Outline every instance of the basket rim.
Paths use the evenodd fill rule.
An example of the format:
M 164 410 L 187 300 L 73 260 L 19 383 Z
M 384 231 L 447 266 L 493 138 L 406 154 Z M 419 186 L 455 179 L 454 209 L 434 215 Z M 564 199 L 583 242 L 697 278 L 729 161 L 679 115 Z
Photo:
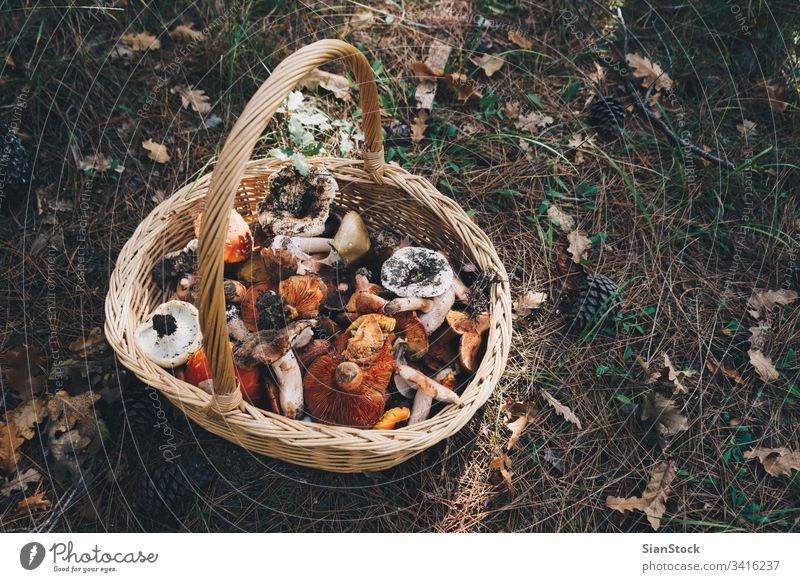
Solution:
M 496 276 L 491 286 L 491 319 L 486 352 L 479 367 L 461 394 L 466 397 L 463 406 L 447 405 L 434 416 L 415 425 L 384 431 L 309 423 L 287 418 L 244 402 L 242 408 L 225 414 L 223 420 L 234 436 L 256 424 L 261 431 L 269 429 L 270 434 L 263 437 L 281 440 L 294 447 L 323 448 L 332 446 L 341 451 L 393 445 L 391 451 L 381 451 L 375 454 L 400 454 L 407 459 L 409 448 L 419 452 L 458 432 L 486 402 L 496 387 L 505 368 L 510 348 L 512 318 L 510 292 L 507 273 L 491 241 L 455 201 L 441 194 L 429 181 L 394 164 L 386 164 L 382 185 L 394 186 L 447 220 L 458 237 L 457 243 L 463 247 L 466 236 L 474 235 Z M 201 389 L 176 378 L 166 370 L 150 362 L 141 352 L 133 338 L 134 329 L 148 314 L 139 317 L 132 313 L 130 302 L 120 300 L 145 284 L 127 275 L 136 261 L 143 261 L 141 240 L 146 234 L 163 230 L 175 208 L 190 204 L 202 204 L 209 187 L 214 166 L 206 165 L 199 173 L 154 208 L 137 227 L 120 252 L 110 279 L 105 305 L 105 332 L 110 344 L 125 366 L 141 380 L 182 405 L 205 409 L 213 398 Z M 312 157 L 307 160 L 313 167 L 322 165 L 338 179 L 352 183 L 375 184 L 373 178 L 365 171 L 361 160 L 332 157 Z M 249 159 L 242 178 L 261 176 L 289 163 L 275 158 Z M 477 265 L 487 271 L 486 265 Z

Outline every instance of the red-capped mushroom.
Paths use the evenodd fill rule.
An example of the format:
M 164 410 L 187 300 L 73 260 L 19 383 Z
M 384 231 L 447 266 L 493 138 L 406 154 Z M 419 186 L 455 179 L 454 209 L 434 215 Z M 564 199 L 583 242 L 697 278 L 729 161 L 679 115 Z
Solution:
M 224 245 L 224 262 L 228 264 L 233 264 L 240 263 L 249 258 L 253 250 L 254 242 L 249 226 L 241 215 L 236 210 L 232 209 L 230 213 L 228 228 Z M 194 224 L 195 236 L 199 239 L 202 227 L 202 219 L 203 215 L 201 212 L 196 218 Z
M 362 366 L 353 362 L 342 361 L 330 355 L 322 355 L 313 362 L 305 375 L 304 386 L 305 399 L 310 413 L 315 419 L 324 424 L 346 426 L 357 428 L 372 428 L 383 415 L 387 396 L 386 389 L 392 376 L 393 362 L 391 346 L 387 341 L 380 353 L 371 363 Z

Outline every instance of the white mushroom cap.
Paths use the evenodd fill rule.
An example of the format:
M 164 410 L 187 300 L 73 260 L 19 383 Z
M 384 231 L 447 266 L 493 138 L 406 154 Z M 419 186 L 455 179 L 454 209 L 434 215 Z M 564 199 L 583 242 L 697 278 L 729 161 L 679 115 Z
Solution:
M 422 247 L 405 247 L 398 250 L 382 264 L 381 281 L 384 287 L 401 297 L 433 298 L 441 295 L 453 285 L 454 273 L 447 259 L 436 251 Z
M 160 305 L 147 320 L 136 329 L 135 339 L 139 347 L 152 362 L 164 368 L 174 368 L 187 362 L 190 356 L 202 347 L 202 335 L 200 328 L 198 311 L 193 305 L 187 302 L 178 300 L 171 300 Z
M 268 192 L 264 200 L 259 205 L 259 221 L 262 227 L 278 235 L 309 237 L 318 236 L 324 232 L 326 222 L 329 216 L 330 206 L 338 191 L 338 185 L 333 176 L 323 168 L 313 168 L 304 176 L 291 165 L 287 165 L 270 175 L 267 182 Z

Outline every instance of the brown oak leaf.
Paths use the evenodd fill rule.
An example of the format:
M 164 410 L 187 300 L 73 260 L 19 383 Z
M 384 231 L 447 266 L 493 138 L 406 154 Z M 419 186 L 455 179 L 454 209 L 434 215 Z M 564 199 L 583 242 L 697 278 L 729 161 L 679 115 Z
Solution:
M 610 509 L 623 513 L 634 510 L 644 512 L 653 530 L 659 530 L 661 521 L 666 509 L 666 505 L 671 489 L 671 484 L 678 472 L 673 461 L 658 464 L 652 470 L 650 479 L 641 497 L 634 497 L 622 498 L 609 495 L 606 500 L 606 506 Z
M 778 477 L 782 476 L 791 477 L 792 470 L 800 471 L 800 451 L 792 451 L 786 447 L 772 448 L 755 447 L 743 455 L 745 459 L 749 459 L 758 458 L 764 468 L 770 475 Z

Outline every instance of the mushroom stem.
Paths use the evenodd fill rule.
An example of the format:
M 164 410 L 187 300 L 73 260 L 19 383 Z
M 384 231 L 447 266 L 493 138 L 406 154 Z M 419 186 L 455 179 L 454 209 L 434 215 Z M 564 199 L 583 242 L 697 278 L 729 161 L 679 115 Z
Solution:
M 296 419 L 302 410 L 303 406 L 303 390 L 301 369 L 293 351 L 291 349 L 272 365 L 272 368 L 278 385 L 280 406 L 285 416 L 292 419 Z
M 409 364 L 406 358 L 407 344 L 406 339 L 397 338 L 393 347 L 393 355 L 396 366 Z M 410 398 L 415 389 L 408 381 L 400 376 L 395 369 L 394 378 L 395 387 L 401 395 L 407 398 Z
M 293 245 L 303 252 L 310 255 L 316 253 L 322 253 L 330 251 L 333 239 L 320 237 L 292 237 L 290 240 Z
M 431 310 L 434 304 L 431 299 L 407 297 L 402 297 L 391 300 L 384 306 L 384 313 L 388 315 L 393 315 L 397 313 L 409 311 L 420 311 L 425 313 Z
M 422 391 L 437 400 L 448 403 L 461 404 L 461 400 L 458 394 L 433 379 L 428 377 L 419 371 L 407 365 L 400 365 L 395 367 L 399 375 L 406 380 L 417 386 L 418 390 Z
M 356 291 L 357 294 L 355 304 L 356 312 L 360 314 L 381 313 L 386 313 L 385 310 L 389 302 L 385 299 L 375 294 L 368 291 Z
M 429 335 L 439 328 L 442 324 L 455 301 L 455 288 L 451 284 L 450 288 L 439 296 L 432 298 L 432 305 L 426 313 L 422 313 L 419 317 L 426 331 Z
M 462 280 L 457 274 L 454 274 L 453 287 L 454 287 L 456 299 L 461 303 L 468 304 L 471 296 L 470 289 Z
M 413 401 L 412 408 L 408 423 L 409 426 L 426 420 L 429 416 L 433 401 L 433 397 L 422 390 L 417 390 Z M 446 378 L 455 374 L 452 368 L 447 367 L 441 370 L 434 376 L 434 380 L 438 382 L 444 382 Z

